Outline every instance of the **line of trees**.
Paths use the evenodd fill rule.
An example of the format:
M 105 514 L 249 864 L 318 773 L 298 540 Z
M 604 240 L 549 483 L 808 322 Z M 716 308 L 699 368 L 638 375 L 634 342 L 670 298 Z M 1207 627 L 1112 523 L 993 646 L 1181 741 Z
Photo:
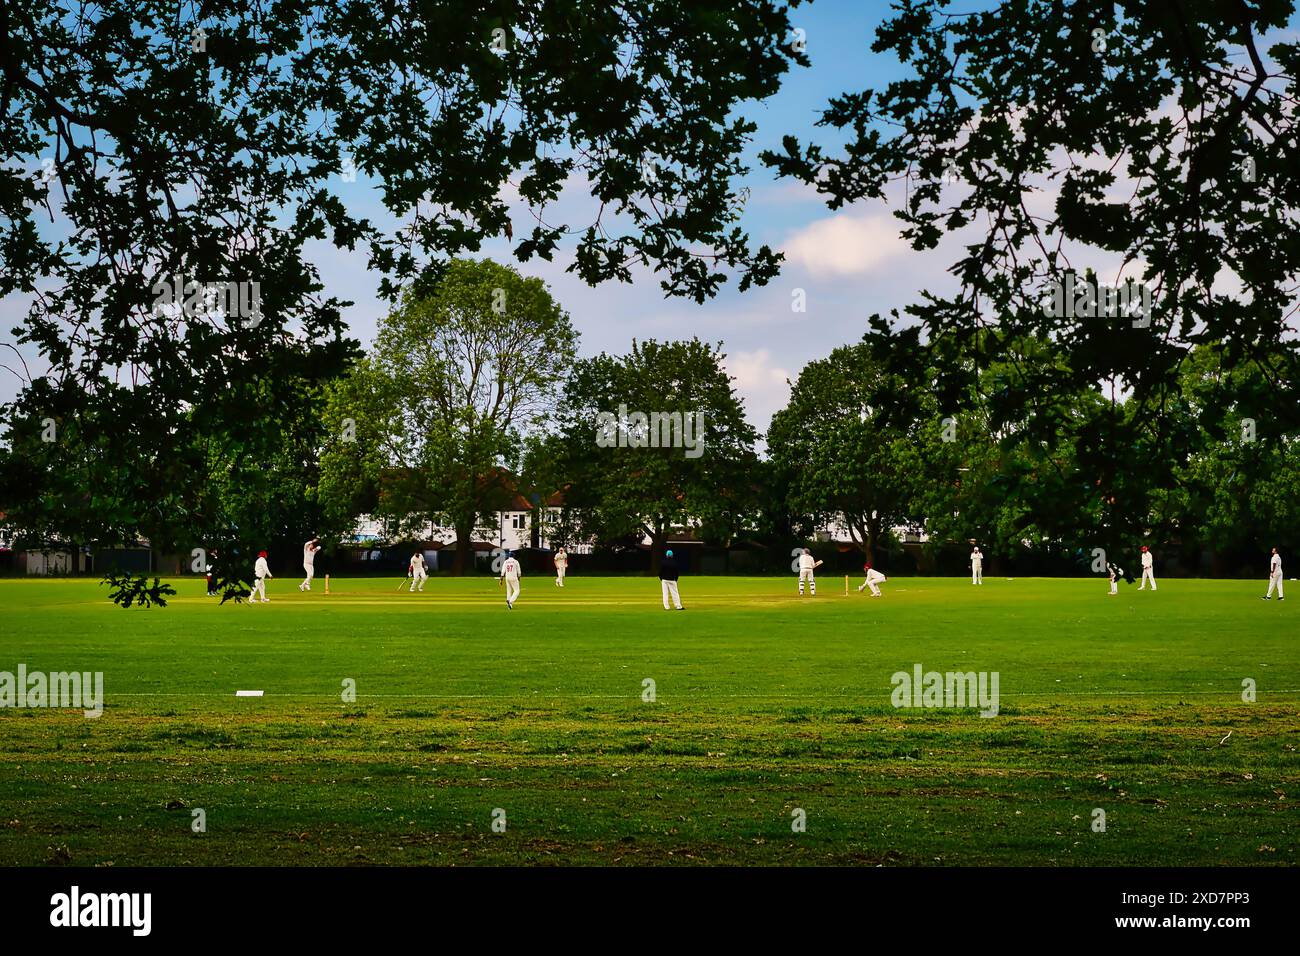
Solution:
M 992 363 L 954 400 L 934 387 L 935 344 L 876 317 L 859 342 L 839 347 L 804 367 L 763 437 L 748 423 L 720 345 L 699 340 L 634 342 L 627 354 L 577 358 L 578 337 L 568 316 L 541 281 L 489 260 L 457 259 L 421 287 L 409 289 L 380 325 L 374 345 L 318 390 L 278 385 L 260 400 L 280 408 L 279 446 L 260 454 L 252 474 L 231 468 L 228 449 L 201 441 L 174 467 L 201 469 L 200 502 L 185 497 L 193 486 L 178 473 L 175 489 L 142 485 L 114 490 L 150 507 L 120 513 L 121 533 L 179 535 L 188 511 L 206 508 L 223 522 L 190 542 L 245 563 L 261 541 L 297 543 L 311 532 L 346 539 L 363 513 L 383 520 L 392 541 L 409 540 L 429 523 L 456 530 L 455 574 L 470 568 L 471 543 L 489 517 L 523 499 L 540 505 L 558 493 L 562 503 L 544 529 L 552 541 L 632 548 L 648 537 L 655 563 L 671 534 L 689 528 L 706 544 L 767 544 L 777 556 L 831 523 L 843 529 L 862 555 L 874 558 L 898 525 L 926 532 L 931 548 L 977 540 L 987 555 L 1130 553 L 1143 543 L 1197 557 L 1203 549 L 1223 555 L 1300 541 L 1300 448 L 1295 435 L 1260 435 L 1259 423 L 1234 412 L 1232 396 L 1267 393 L 1269 381 L 1249 368 L 1228 369 L 1214 344 L 1200 345 L 1180 370 L 1176 402 L 1156 424 L 1141 422 L 1142 404 L 1097 385 L 1056 390 L 1012 414 L 999 405 L 1022 377 L 1068 370 L 1068 351 L 1048 338 L 1018 344 L 1021 363 Z M 8 516 L 23 543 L 91 541 L 110 501 L 96 494 L 99 460 L 92 437 L 75 430 L 53 442 L 31 425 L 13 431 L 10 467 L 25 467 L 46 493 Z M 1169 469 L 1172 480 L 1157 482 L 1143 469 L 1169 427 L 1189 453 Z M 650 434 L 646 421 L 677 423 L 660 434 Z M 683 428 L 694 421 L 702 427 L 693 447 Z M 256 514 L 255 540 L 237 522 Z M 1153 443 L 1144 449 L 1125 444 L 1134 433 Z
M 656 562 L 670 534 L 690 527 L 705 543 L 760 542 L 779 550 L 833 523 L 843 529 L 863 556 L 874 555 L 898 525 L 925 531 L 933 547 L 975 540 L 992 556 L 1030 551 L 1092 555 L 1095 548 L 1123 556 L 1144 543 L 1197 555 L 1203 548 L 1226 554 L 1300 538 L 1300 447 L 1290 435 L 1260 437 L 1258 423 L 1232 411 L 1231 395 L 1267 389 L 1267 380 L 1245 368 L 1228 373 L 1210 344 L 1195 349 L 1179 374 L 1179 402 L 1154 425 L 1137 420 L 1143 406 L 1096 383 L 1052 392 L 1012 417 L 999 405 L 1021 377 L 1068 370 L 1068 353 L 1049 338 L 1017 344 L 1022 363 L 992 363 L 954 401 L 935 388 L 934 348 L 919 333 L 875 319 L 860 341 L 837 348 L 803 369 L 765 435 L 766 456 L 725 367 L 723 347 L 698 340 L 634 342 L 628 354 L 576 358 L 576 336 L 566 315 L 538 282 L 490 261 L 457 260 L 427 298 L 411 293 L 382 325 L 374 349 L 330 390 L 319 494 L 334 527 L 344 529 L 362 512 L 384 518 L 397 538 L 429 522 L 456 529 L 458 573 L 480 522 L 520 496 L 539 504 L 560 493 L 559 518 L 544 529 L 551 540 L 629 548 L 648 538 Z M 1143 467 L 1153 451 L 1121 444 L 1121 436 L 1144 435 L 1162 454 L 1161 430 L 1172 426 L 1189 454 L 1169 470 L 1173 481 L 1155 482 Z M 687 449 L 681 429 L 651 434 L 655 422 L 702 422 L 699 446 Z

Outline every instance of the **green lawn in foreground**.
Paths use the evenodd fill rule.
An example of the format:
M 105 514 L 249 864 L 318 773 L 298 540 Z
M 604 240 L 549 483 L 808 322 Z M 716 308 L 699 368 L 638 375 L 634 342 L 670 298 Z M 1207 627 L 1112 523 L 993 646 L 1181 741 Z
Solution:
M 653 579 L 572 577 L 562 592 L 547 578 L 527 577 L 521 602 L 508 612 L 494 579 L 431 579 L 424 594 L 394 593 L 397 579 L 333 580 L 331 595 L 297 592 L 297 579 L 275 578 L 269 606 L 219 606 L 195 579 L 173 580 L 180 594 L 164 609 L 118 609 L 95 581 L 0 580 L 0 671 L 104 671 L 107 708 L 95 721 L 73 711 L 0 709 L 0 864 L 468 864 L 472 863 L 1021 864 L 1066 865 L 1296 864 L 1300 831 L 1300 588 L 1290 603 L 1261 602 L 1262 582 L 1165 580 L 1155 594 L 1124 585 L 1113 599 L 1104 580 L 991 579 L 979 589 L 962 579 L 891 579 L 881 600 L 843 591 L 843 578 L 821 578 L 818 598 L 798 600 L 794 578 L 687 578 L 681 584 L 686 613 L 663 612 Z M 890 705 L 891 675 L 919 663 L 927 670 L 998 671 L 1001 712 L 988 720 L 972 710 L 897 710 Z M 1242 679 L 1257 681 L 1258 702 L 1242 702 Z M 206 811 L 207 833 L 191 832 L 192 809 Z M 807 832 L 791 832 L 794 809 L 807 812 Z M 1091 831 L 1093 809 L 1106 811 L 1106 833 Z M 492 832 L 493 809 L 506 811 L 506 832 Z M 344 679 L 356 680 L 356 702 L 341 700 Z M 643 703 L 643 679 L 655 680 L 657 700 Z M 235 699 L 236 689 L 264 689 L 264 699 Z

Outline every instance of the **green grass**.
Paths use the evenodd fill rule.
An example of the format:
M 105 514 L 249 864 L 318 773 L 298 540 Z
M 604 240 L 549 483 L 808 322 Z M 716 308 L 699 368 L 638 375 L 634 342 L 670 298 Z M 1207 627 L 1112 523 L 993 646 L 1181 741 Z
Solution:
M 164 609 L 117 609 L 94 581 L 0 580 L 0 671 L 104 671 L 107 705 L 98 720 L 68 710 L 0 709 L 0 863 L 69 865 L 614 863 L 1176 865 L 1295 864 L 1300 853 L 1300 625 L 1292 603 L 1260 602 L 1261 582 L 1165 580 L 1155 595 L 1127 585 L 1112 599 L 1103 580 L 990 579 L 980 590 L 959 579 L 895 579 L 877 601 L 824 577 L 817 599 L 797 599 L 794 578 L 684 578 L 685 613 L 664 613 L 654 580 L 572 576 L 563 592 L 532 576 L 515 611 L 507 611 L 493 579 L 431 580 L 424 595 L 394 594 L 396 580 L 335 580 L 332 595 L 298 593 L 295 579 L 276 578 L 269 606 L 218 606 L 194 579 L 173 581 L 180 594 Z M 998 671 L 1001 713 L 986 720 L 973 710 L 899 710 L 890 705 L 891 675 L 919 663 L 927 670 Z M 1242 679 L 1257 681 L 1258 701 L 1242 702 Z M 193 809 L 206 811 L 207 833 L 191 832 Z M 807 811 L 807 832 L 791 832 L 794 809 Z M 1106 833 L 1091 831 L 1093 809 L 1106 811 Z M 506 811 L 506 832 L 492 832 L 493 809 Z M 658 699 L 642 701 L 643 679 L 654 679 Z M 236 689 L 264 689 L 263 699 L 235 699 Z M 341 699 L 344 680 L 356 680 L 356 701 Z

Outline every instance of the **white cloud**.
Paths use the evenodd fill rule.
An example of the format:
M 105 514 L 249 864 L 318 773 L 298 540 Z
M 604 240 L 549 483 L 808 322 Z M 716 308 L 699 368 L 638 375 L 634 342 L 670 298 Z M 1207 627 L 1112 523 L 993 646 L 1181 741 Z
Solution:
M 814 222 L 796 231 L 786 240 L 783 249 L 789 262 L 801 265 L 813 276 L 846 276 L 870 273 L 886 262 L 909 251 L 911 247 L 898 235 L 903 223 L 888 214 L 857 214 L 842 212 Z
M 766 347 L 752 351 L 744 351 L 728 355 L 724 363 L 725 370 L 735 379 L 735 387 L 744 399 L 748 419 L 758 428 L 765 430 L 772 415 L 788 403 L 790 388 L 787 380 L 794 377 L 789 370 L 775 364 L 771 352 Z

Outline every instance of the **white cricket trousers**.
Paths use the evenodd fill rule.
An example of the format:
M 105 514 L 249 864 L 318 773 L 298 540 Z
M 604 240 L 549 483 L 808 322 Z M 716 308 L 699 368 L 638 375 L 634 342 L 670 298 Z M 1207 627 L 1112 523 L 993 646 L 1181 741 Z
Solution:
M 559 587 L 564 587 L 564 581 L 566 570 L 564 567 L 556 567 L 556 582 Z
M 799 573 L 799 580 L 798 584 L 800 596 L 804 593 L 805 582 L 807 582 L 812 595 L 815 595 L 815 583 L 814 572 L 811 570 L 801 570 Z
M 511 604 L 518 599 L 520 592 L 520 581 L 518 577 L 510 576 L 504 578 L 505 583 L 506 599 L 508 604 Z
M 1144 589 L 1148 581 L 1150 582 L 1151 590 L 1155 591 L 1157 588 L 1152 568 L 1144 568 L 1143 571 L 1141 583 L 1139 589 L 1140 590 Z
M 661 580 L 661 589 L 664 609 L 670 609 L 670 596 L 674 606 L 678 609 L 681 609 L 682 605 L 680 600 L 677 581 Z
M 305 578 L 302 583 L 302 587 L 309 588 L 311 583 L 314 578 L 314 565 L 304 564 Z
M 416 567 L 412 576 L 412 582 L 410 588 L 412 592 L 416 591 L 418 585 L 418 590 L 422 592 L 424 584 L 427 579 L 427 572 L 421 567 Z
M 1283 585 L 1283 576 L 1280 572 L 1270 576 L 1267 596 L 1271 597 L 1276 587 L 1279 598 L 1284 598 Z
M 982 566 L 977 565 L 973 567 L 972 574 L 972 585 L 978 585 L 982 584 Z
M 260 596 L 261 601 L 267 601 L 265 589 L 265 580 L 262 576 L 255 579 L 252 591 L 250 594 L 250 603 L 255 600 Z

